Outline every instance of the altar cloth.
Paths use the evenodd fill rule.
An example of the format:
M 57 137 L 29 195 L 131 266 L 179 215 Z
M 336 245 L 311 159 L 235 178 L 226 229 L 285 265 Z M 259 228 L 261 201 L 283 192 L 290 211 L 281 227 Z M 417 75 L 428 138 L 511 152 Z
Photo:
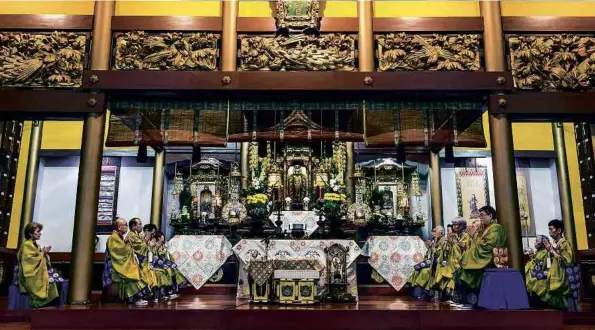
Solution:
M 398 291 L 404 286 L 414 270 L 414 265 L 422 261 L 427 249 L 422 239 L 417 236 L 370 236 L 362 249 L 362 255 L 369 257 L 368 262 L 384 279 Z
M 268 259 L 280 260 L 289 259 L 298 259 L 302 258 L 318 260 L 320 264 L 324 267 L 320 272 L 320 278 L 318 290 L 318 295 L 322 294 L 322 291 L 326 282 L 326 256 L 324 249 L 336 243 L 349 248 L 347 259 L 347 270 L 348 292 L 357 297 L 357 283 L 355 263 L 356 258 L 360 255 L 361 250 L 355 241 L 347 240 L 270 240 L 268 255 Z M 265 255 L 265 243 L 260 239 L 243 239 L 234 246 L 233 250 L 239 261 L 239 272 L 237 290 L 237 299 L 248 299 L 249 295 L 248 274 L 245 268 L 249 261 L 262 259 Z
M 493 310 L 512 310 L 526 309 L 530 308 L 524 280 L 520 272 L 515 269 L 507 268 L 488 268 L 484 272 L 478 302 L 478 307 Z
M 319 228 L 318 223 L 319 217 L 315 211 L 281 211 L 281 220 L 283 223 L 281 226 L 282 230 L 289 232 L 291 232 L 291 227 L 295 224 L 303 224 L 305 227 L 305 237 L 308 237 Z M 277 220 L 278 212 L 274 212 L 269 216 L 269 220 L 274 224 Z
M 220 268 L 233 253 L 231 243 L 222 235 L 175 235 L 168 243 L 168 250 L 182 275 L 191 283 L 194 288 L 198 289 L 204 285 Z

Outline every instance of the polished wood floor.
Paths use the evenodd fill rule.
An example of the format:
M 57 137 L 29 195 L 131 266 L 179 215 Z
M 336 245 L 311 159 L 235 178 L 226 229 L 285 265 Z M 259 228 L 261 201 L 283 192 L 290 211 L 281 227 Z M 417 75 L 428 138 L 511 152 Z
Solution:
M 521 320 L 521 323 L 531 323 L 529 319 L 544 321 L 549 318 L 555 320 L 561 313 L 540 310 L 500 312 L 475 311 L 443 303 L 432 303 L 417 301 L 409 297 L 363 296 L 357 304 L 322 304 L 307 306 L 254 305 L 244 301 L 237 301 L 234 296 L 186 295 L 177 300 L 168 302 L 150 303 L 146 306 L 133 306 L 122 304 L 95 304 L 87 306 L 67 306 L 46 308 L 27 313 L 20 319 L 13 313 L 5 312 L 4 319 L 7 323 L 0 323 L 0 330 L 5 329 L 23 330 L 28 329 L 76 329 L 77 327 L 66 326 L 64 320 L 69 319 L 76 324 L 87 323 L 81 320 L 89 320 L 89 324 L 78 329 L 117 329 L 106 319 L 117 319 L 123 321 L 117 325 L 123 329 L 144 329 L 193 328 L 199 318 L 203 324 L 205 319 L 220 319 L 219 323 L 213 321 L 209 327 L 195 326 L 202 329 L 276 329 L 280 327 L 266 324 L 265 319 L 277 320 L 276 324 L 287 329 L 285 322 L 290 322 L 287 317 L 323 319 L 331 323 L 330 318 L 353 318 L 357 323 L 379 322 L 379 327 L 365 326 L 371 329 L 414 329 L 419 327 L 406 327 L 408 320 L 413 324 L 415 318 L 444 319 L 446 323 L 453 319 L 466 319 L 473 323 L 483 321 L 487 318 L 498 321 L 512 318 Z M 566 316 L 563 323 L 550 329 L 578 330 L 595 329 L 595 313 L 591 305 L 583 305 L 583 312 L 566 323 Z M 172 319 L 171 327 L 136 323 L 129 319 L 137 317 L 158 319 Z M 451 329 L 460 329 L 461 320 L 457 320 L 458 326 L 444 327 Z M 334 327 L 342 329 L 359 329 L 351 325 L 344 327 Z M 391 325 L 401 323 L 400 327 L 386 326 L 389 321 Z M 514 326 L 510 326 L 505 329 L 521 329 Z M 254 327 L 246 325 L 253 321 Z M 523 326 L 523 330 L 533 328 Z M 489 329 L 484 326 L 476 329 Z M 492 327 L 499 330 L 504 327 Z M 255 324 L 253 319 L 260 319 Z M 442 328 L 433 326 L 432 329 Z M 98 326 L 93 328 L 90 324 Z M 235 323 L 230 320 L 236 319 Z

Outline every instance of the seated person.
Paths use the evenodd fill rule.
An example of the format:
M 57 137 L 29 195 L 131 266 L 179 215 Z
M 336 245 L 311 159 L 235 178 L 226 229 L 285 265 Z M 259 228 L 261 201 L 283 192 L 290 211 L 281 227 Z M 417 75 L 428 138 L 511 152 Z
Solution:
M 550 266 L 547 277 L 548 298 L 547 305 L 557 309 L 572 311 L 577 311 L 577 307 L 578 291 L 580 287 L 580 274 L 575 259 L 574 249 L 568 240 L 564 236 L 564 225 L 562 221 L 556 219 L 549 222 L 549 233 L 554 243 L 546 243 L 545 248 L 548 252 L 548 262 Z
M 133 249 L 140 266 L 140 277 L 142 281 L 148 285 L 151 290 L 156 284 L 155 275 L 150 266 L 149 249 L 148 241 L 151 237 L 151 234 L 141 235 L 143 229 L 142 222 L 139 218 L 134 218 L 129 221 L 129 228 L 130 230 L 125 240 Z
M 463 253 L 467 248 L 471 240 L 471 236 L 466 230 L 466 220 L 460 217 L 458 217 L 452 220 L 452 231 L 448 234 L 438 259 L 436 271 L 435 288 L 440 294 L 441 298 L 451 299 L 453 296 L 456 280 L 456 276 L 460 268 L 460 263 Z
M 153 292 L 154 297 L 156 301 L 161 300 L 166 300 L 171 299 L 170 295 L 172 294 L 173 288 L 173 282 L 169 268 L 171 266 L 165 259 L 163 246 L 164 244 L 164 237 L 162 233 L 157 231 L 152 237 L 150 244 L 151 254 L 152 256 L 151 265 L 156 277 L 156 286 Z
M 545 247 L 549 243 L 549 239 L 546 236 L 538 235 L 534 244 L 536 252 L 531 251 L 529 255 L 532 259 L 525 265 L 525 278 L 527 291 L 532 305 L 541 306 L 549 300 L 547 289 L 547 278 L 548 252 Z
M 119 292 L 119 298 L 131 304 L 142 305 L 146 305 L 147 301 L 143 299 L 150 294 L 150 290 L 147 284 L 141 280 L 139 264 L 132 246 L 124 241 L 124 237 L 128 231 L 128 225 L 126 221 L 120 218 L 115 221 L 116 228 L 107 240 L 105 256 L 106 256 L 105 267 L 103 277 L 104 287 L 112 283 L 117 283 Z
M 142 236 L 147 242 L 149 242 L 154 234 L 157 232 L 157 227 L 153 224 L 150 223 L 145 225 L 142 228 L 143 231 Z
M 18 281 L 20 292 L 29 295 L 29 301 L 30 307 L 35 308 L 43 307 L 53 302 L 59 297 L 57 283 L 61 283 L 65 281 L 58 273 L 51 268 L 49 254 L 51 247 L 40 247 L 36 242 L 40 239 L 43 226 L 38 223 L 33 222 L 26 225 L 24 230 L 25 240 L 22 244 L 17 254 L 18 268 Z
M 487 268 L 494 268 L 493 255 L 493 248 L 502 248 L 507 246 L 506 235 L 503 227 L 496 223 L 497 214 L 495 209 L 490 206 L 483 206 L 479 211 L 481 222 L 480 228 L 473 238 L 468 249 L 463 255 L 461 263 L 461 271 L 459 281 L 460 292 L 459 290 L 462 301 L 474 305 L 477 303 L 477 293 L 480 288 L 484 270 Z
M 432 241 L 426 242 L 427 248 L 426 254 L 422 262 L 414 266 L 414 271 L 408 281 L 413 289 L 413 294 L 417 299 L 438 298 L 434 297 L 435 279 L 438 259 L 443 253 L 443 249 L 445 244 L 444 229 L 442 226 L 436 226 L 432 232 Z

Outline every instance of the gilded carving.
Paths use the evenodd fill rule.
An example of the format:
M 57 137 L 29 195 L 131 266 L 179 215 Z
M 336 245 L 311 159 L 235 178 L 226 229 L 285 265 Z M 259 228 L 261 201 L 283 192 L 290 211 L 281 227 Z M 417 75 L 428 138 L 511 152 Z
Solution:
M 510 61 L 516 87 L 522 89 L 536 89 L 546 91 L 563 91 L 582 90 L 594 87 L 590 76 L 595 73 L 595 37 L 565 34 L 563 35 L 537 36 L 533 35 L 522 35 L 509 37 L 508 42 L 510 50 Z
M 442 34 L 426 35 L 418 35 L 402 33 L 391 33 L 377 37 L 378 46 L 379 71 L 386 71 L 477 71 L 481 69 L 480 46 L 481 36 L 477 34 L 446 35 Z
M 114 69 L 126 71 L 139 70 L 148 70 L 191 71 L 195 70 L 212 71 L 217 70 L 218 44 L 219 35 L 210 33 L 164 33 L 154 34 L 143 31 L 132 31 L 119 35 L 116 39 Z
M 262 36 L 246 36 L 241 38 L 240 61 L 240 70 L 249 71 L 253 70 L 292 71 L 304 70 L 311 71 L 355 71 L 355 40 L 352 36 L 344 34 L 326 34 L 318 37 L 313 35 L 302 34 L 294 37 L 278 36 L 274 37 Z
M 72 32 L 56 32 L 49 34 L 37 33 L 3 32 L 0 35 L 0 86 L 7 87 L 18 87 L 22 86 L 33 87 L 76 87 L 81 85 L 88 34 Z
M 320 20 L 320 4 L 318 0 L 276 0 L 276 18 L 277 30 L 282 31 L 287 30 L 287 32 L 291 31 L 310 32 L 318 32 Z

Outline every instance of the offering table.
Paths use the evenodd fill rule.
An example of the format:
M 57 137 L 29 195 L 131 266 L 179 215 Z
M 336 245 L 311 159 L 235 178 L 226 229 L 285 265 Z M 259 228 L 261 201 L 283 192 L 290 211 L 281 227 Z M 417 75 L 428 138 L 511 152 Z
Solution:
M 224 264 L 228 257 L 232 255 L 232 246 L 225 236 L 221 235 L 175 235 L 168 243 L 168 250 L 177 266 L 178 269 L 192 285 L 196 290 L 204 285 L 220 268 Z
M 347 240 L 270 240 L 267 253 L 265 243 L 259 239 L 243 239 L 234 246 L 233 250 L 239 261 L 239 270 L 237 290 L 237 299 L 248 299 L 250 295 L 249 277 L 245 266 L 253 260 L 261 260 L 265 258 L 279 262 L 283 260 L 294 259 L 315 259 L 323 267 L 320 271 L 320 280 L 317 287 L 317 295 L 321 296 L 327 277 L 327 271 L 326 267 L 327 263 L 325 249 L 336 243 L 349 248 L 348 257 L 346 261 L 347 269 L 347 274 L 348 290 L 353 296 L 357 297 L 357 283 L 355 265 L 354 261 L 360 254 L 361 250 L 355 241 Z
M 370 236 L 362 249 L 362 255 L 369 257 L 368 262 L 380 275 L 398 291 L 404 286 L 414 270 L 414 265 L 422 261 L 427 249 L 422 239 L 417 236 Z

